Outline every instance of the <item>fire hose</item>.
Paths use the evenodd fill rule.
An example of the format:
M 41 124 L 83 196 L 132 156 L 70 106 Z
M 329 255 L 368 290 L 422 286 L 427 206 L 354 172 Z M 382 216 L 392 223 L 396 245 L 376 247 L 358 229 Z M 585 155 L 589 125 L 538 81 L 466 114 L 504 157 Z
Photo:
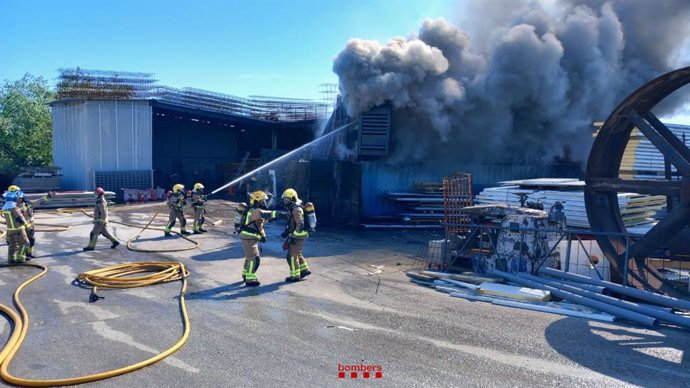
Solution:
M 147 225 L 142 228 L 140 232 L 130 238 L 127 242 L 127 248 L 132 251 L 136 252 L 151 253 L 159 253 L 178 252 L 196 249 L 199 247 L 199 243 L 196 241 L 176 232 L 172 232 L 177 234 L 184 239 L 194 244 L 194 246 L 189 247 L 185 248 L 165 249 L 151 250 L 136 248 L 133 246 L 133 242 L 137 240 L 144 231 L 148 229 L 152 230 L 165 231 L 164 229 L 156 228 L 149 228 L 150 225 L 155 219 L 159 214 L 157 211 L 147 224 Z M 134 226 L 130 225 L 124 224 L 128 226 Z
M 21 284 L 15 291 L 13 295 L 13 301 L 19 313 L 4 305 L 0 304 L 0 311 L 9 317 L 13 328 L 12 333 L 7 343 L 0 351 L 0 377 L 7 383 L 20 386 L 43 387 L 72 385 L 97 381 L 125 374 L 153 364 L 167 357 L 179 349 L 189 339 L 190 325 L 184 297 L 186 292 L 189 273 L 182 263 L 160 262 L 140 262 L 123 264 L 85 272 L 79 274 L 76 280 L 80 285 L 92 286 L 92 296 L 97 287 L 117 289 L 139 287 L 182 280 L 182 284 L 179 296 L 179 306 L 184 324 L 183 334 L 178 342 L 168 349 L 151 358 L 126 367 L 84 376 L 70 378 L 46 380 L 34 380 L 13 376 L 8 371 L 11 362 L 26 337 L 29 325 L 29 317 L 20 300 L 20 294 L 24 287 L 38 279 L 47 273 L 47 267 L 36 264 L 11 265 L 14 267 L 21 266 L 39 268 L 41 272 Z M 10 265 L 0 265 L 0 269 Z M 148 275 L 138 275 L 144 273 Z

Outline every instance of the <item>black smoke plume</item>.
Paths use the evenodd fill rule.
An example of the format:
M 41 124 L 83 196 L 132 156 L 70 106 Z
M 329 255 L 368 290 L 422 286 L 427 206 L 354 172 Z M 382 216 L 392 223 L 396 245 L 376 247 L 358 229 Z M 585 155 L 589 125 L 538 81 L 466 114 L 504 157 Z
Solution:
M 475 161 L 560 160 L 580 161 L 585 159 L 592 141 L 592 122 L 604 120 L 620 101 L 642 84 L 666 72 L 688 64 L 690 21 L 690 1 L 602 0 L 547 2 L 510 0 L 468 1 L 459 20 L 468 20 L 464 32 L 444 19 L 425 20 L 418 32 L 406 38 L 393 38 L 385 44 L 363 39 L 352 39 L 334 59 L 333 71 L 339 76 L 341 94 L 351 117 L 385 102 L 393 105 L 395 130 L 393 147 L 394 157 L 401 161 L 451 157 Z M 659 115 L 681 108 L 681 100 L 677 98 L 664 105 Z

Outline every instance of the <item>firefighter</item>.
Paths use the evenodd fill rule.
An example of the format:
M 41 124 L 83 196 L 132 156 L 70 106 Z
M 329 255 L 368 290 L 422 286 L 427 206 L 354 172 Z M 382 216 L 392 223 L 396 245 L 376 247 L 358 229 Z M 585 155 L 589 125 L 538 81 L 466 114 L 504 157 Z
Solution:
M 93 216 L 93 228 L 90 234 L 90 240 L 87 246 L 82 249 L 85 251 L 90 251 L 94 250 L 99 236 L 102 235 L 111 241 L 111 249 L 116 248 L 120 243 L 115 237 L 111 235 L 107 229 L 108 217 L 108 204 L 104 196 L 104 188 L 98 187 L 94 190 L 97 197 L 95 204 Z
M 281 235 L 282 238 L 287 238 L 288 247 L 287 260 L 290 270 L 290 276 L 284 280 L 288 282 L 296 282 L 311 274 L 308 264 L 302 254 L 302 252 L 305 242 L 309 235 L 308 227 L 305 223 L 304 211 L 304 207 L 295 190 L 291 188 L 287 188 L 282 195 L 283 204 L 287 209 L 287 223 L 285 231 Z
M 25 230 L 25 226 L 27 222 L 21 212 L 17 204 L 18 195 L 17 194 L 18 190 L 14 191 L 11 185 L 7 192 L 4 193 L 5 203 L 2 208 L 2 213 L 7 227 L 8 259 L 9 264 L 25 262 L 26 258 L 25 254 L 26 250 L 29 245 L 29 241 Z
M 184 235 L 188 235 L 191 233 L 186 230 L 186 220 L 184 214 L 184 207 L 187 203 L 183 185 L 178 183 L 173 186 L 172 193 L 168 199 L 167 204 L 170 209 L 169 220 L 164 229 L 165 236 L 169 237 L 172 236 L 171 231 L 175 224 L 177 218 L 180 222 L 180 234 Z
M 245 256 L 245 261 L 242 273 L 243 279 L 247 287 L 254 287 L 260 285 L 256 273 L 260 265 L 259 248 L 259 242 L 266 242 L 266 237 L 264 227 L 266 221 L 277 218 L 277 211 L 267 211 L 267 206 L 268 196 L 262 191 L 255 191 L 250 196 L 249 206 L 243 214 L 240 226 L 240 236 Z
M 33 258 L 33 249 L 35 245 L 34 211 L 34 206 L 38 206 L 48 201 L 55 194 L 51 192 L 39 199 L 33 201 L 27 200 L 23 192 L 19 189 L 17 192 L 17 205 L 22 213 L 27 223 L 25 227 L 27 235 L 29 241 L 29 245 L 26 251 L 26 255 L 27 259 Z
M 192 193 L 192 205 L 194 212 L 194 217 L 193 230 L 194 234 L 198 234 L 203 233 L 208 231 L 202 227 L 205 221 L 205 203 L 207 202 L 207 198 L 204 192 L 204 187 L 202 183 L 197 183 L 194 185 L 194 189 Z

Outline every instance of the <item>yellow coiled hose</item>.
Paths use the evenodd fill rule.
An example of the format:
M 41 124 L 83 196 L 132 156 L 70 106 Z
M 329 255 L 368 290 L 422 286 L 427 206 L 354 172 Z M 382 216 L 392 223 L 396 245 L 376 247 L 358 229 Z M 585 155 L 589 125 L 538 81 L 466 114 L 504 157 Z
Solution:
M 13 376 L 7 371 L 11 362 L 26 336 L 29 325 L 29 316 L 20 301 L 20 294 L 24 287 L 43 276 L 47 271 L 47 267 L 37 264 L 21 264 L 25 266 L 37 268 L 42 271 L 23 283 L 16 289 L 13 295 L 13 301 L 19 313 L 4 305 L 0 304 L 0 311 L 7 315 L 13 323 L 14 328 L 8 342 L 0 352 L 0 377 L 8 383 L 20 386 L 41 387 L 62 386 L 86 383 L 105 379 L 125 374 L 158 362 L 178 350 L 189 339 L 190 325 L 184 297 L 186 290 L 189 273 L 182 263 L 162 262 L 139 262 L 117 265 L 81 273 L 77 277 L 78 282 L 93 287 L 94 291 L 97 287 L 108 288 L 130 288 L 147 286 L 156 284 L 182 280 L 179 304 L 184 323 L 184 329 L 181 339 L 174 345 L 162 353 L 141 362 L 125 367 L 95 374 L 72 378 L 49 380 L 32 380 Z M 1 267 L 10 267 L 5 264 Z

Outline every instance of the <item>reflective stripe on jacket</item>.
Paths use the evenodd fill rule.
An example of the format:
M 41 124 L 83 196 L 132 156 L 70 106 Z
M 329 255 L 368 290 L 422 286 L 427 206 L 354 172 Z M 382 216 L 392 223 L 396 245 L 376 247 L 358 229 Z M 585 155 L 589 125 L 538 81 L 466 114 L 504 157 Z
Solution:
M 1 211 L 5 220 L 8 232 L 12 232 L 21 230 L 25 229 L 26 221 L 19 208 L 15 207 L 14 208 Z

